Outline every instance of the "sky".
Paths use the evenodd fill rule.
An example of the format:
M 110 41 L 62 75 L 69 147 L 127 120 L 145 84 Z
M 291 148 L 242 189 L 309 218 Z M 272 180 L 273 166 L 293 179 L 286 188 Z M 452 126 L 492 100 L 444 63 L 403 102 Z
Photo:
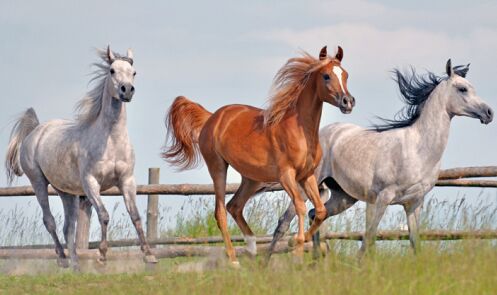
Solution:
M 442 75 L 448 58 L 452 58 L 453 64 L 471 63 L 468 79 L 487 103 L 497 110 L 497 23 L 497 2 L 491 1 L 406 1 L 148 1 L 14 1 L 0 0 L 0 87 L 0 156 L 5 154 L 12 122 L 25 108 L 34 107 L 41 121 L 57 118 L 73 118 L 75 105 L 91 87 L 91 63 L 96 61 L 95 48 L 103 48 L 109 44 L 113 50 L 124 54 L 127 48 L 133 48 L 137 74 L 135 82 L 136 93 L 132 102 L 127 105 L 129 134 L 136 153 L 135 175 L 138 183 L 146 183 L 148 167 L 161 167 L 161 183 L 211 183 L 206 167 L 179 173 L 158 157 L 166 135 L 163 119 L 166 111 L 176 96 L 185 95 L 212 111 L 226 104 L 241 103 L 264 108 L 273 76 L 288 58 L 295 57 L 303 50 L 317 56 L 322 46 L 327 45 L 331 53 L 338 44 L 344 49 L 343 67 L 349 72 L 348 89 L 358 102 L 352 114 L 344 115 L 328 104 L 324 108 L 321 126 L 334 122 L 350 122 L 369 127 L 376 116 L 392 118 L 402 107 L 397 88 L 391 77 L 391 70 L 396 67 L 403 69 L 413 66 L 421 73 L 429 70 Z M 442 168 L 497 164 L 497 122 L 482 126 L 478 119 L 458 118 L 453 119 L 448 145 L 442 163 Z M 29 198 L 0 200 L 0 207 L 5 208 L 26 203 Z M 0 173 L 0 186 L 7 186 L 3 164 Z M 228 181 L 239 181 L 238 175 L 231 170 Z M 23 185 L 29 183 L 24 175 L 16 184 Z M 142 213 L 146 204 L 142 197 L 138 202 Z M 60 210 L 60 202 L 54 199 L 54 210 Z

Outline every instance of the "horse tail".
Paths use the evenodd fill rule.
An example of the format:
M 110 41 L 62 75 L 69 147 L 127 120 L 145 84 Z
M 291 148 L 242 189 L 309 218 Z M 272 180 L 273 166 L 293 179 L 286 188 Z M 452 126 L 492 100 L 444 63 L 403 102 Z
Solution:
M 10 138 L 6 156 L 5 164 L 7 179 L 9 184 L 11 184 L 16 176 L 22 176 L 24 172 L 23 171 L 20 162 L 20 150 L 23 140 L 39 125 L 39 121 L 37 116 L 33 108 L 28 108 L 24 113 L 15 123 L 10 135 Z
M 167 130 L 167 136 L 166 143 L 161 154 L 162 158 L 171 164 L 179 167 L 179 170 L 191 169 L 197 167 L 201 161 L 201 157 L 199 149 L 199 135 L 205 123 L 212 114 L 200 105 L 191 101 L 183 96 L 179 96 L 174 101 L 167 114 L 165 122 Z

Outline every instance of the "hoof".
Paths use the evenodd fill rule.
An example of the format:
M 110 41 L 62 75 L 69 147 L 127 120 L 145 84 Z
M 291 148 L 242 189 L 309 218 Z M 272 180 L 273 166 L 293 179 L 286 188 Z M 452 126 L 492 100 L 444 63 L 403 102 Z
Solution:
M 292 236 L 288 241 L 288 247 L 290 248 L 294 248 L 296 245 L 296 240 L 294 236 Z
M 57 258 L 57 265 L 60 267 L 64 268 L 68 268 L 69 266 L 69 260 L 66 258 L 59 258 L 61 257 Z
M 239 261 L 230 261 L 230 264 L 229 264 L 231 268 L 236 269 L 240 269 L 241 267 Z
M 100 257 L 96 260 L 98 264 L 104 266 L 106 265 L 106 260 L 107 262 L 106 258 L 102 257 Z
M 292 260 L 293 264 L 298 265 L 303 265 L 304 263 L 304 259 L 303 255 L 298 254 L 296 253 L 295 252 L 292 258 Z
M 73 268 L 73 272 L 78 273 L 82 272 L 81 271 L 80 265 L 78 263 L 77 265 L 73 265 L 72 270 Z
M 145 257 L 144 255 L 143 261 L 148 264 L 154 264 L 158 263 L 158 259 L 153 255 L 146 255 Z

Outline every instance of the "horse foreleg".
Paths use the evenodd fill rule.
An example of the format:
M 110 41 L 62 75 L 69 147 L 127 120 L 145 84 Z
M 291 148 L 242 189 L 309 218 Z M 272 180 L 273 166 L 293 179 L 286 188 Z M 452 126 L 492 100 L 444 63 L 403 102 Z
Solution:
M 326 218 L 339 214 L 354 205 L 358 201 L 343 191 L 340 187 L 328 186 L 330 187 L 331 195 L 329 199 L 324 203 L 327 213 Z M 313 237 L 313 247 L 316 252 L 320 251 L 320 247 L 319 230 Z M 325 189 L 320 189 L 320 194 L 323 201 L 327 196 Z M 315 210 L 311 209 L 309 212 L 309 216 L 310 220 L 313 220 L 315 215 Z
M 310 200 L 314 206 L 315 211 L 314 218 L 311 225 L 309 229 L 305 234 L 305 241 L 309 241 L 312 239 L 312 235 L 318 230 L 320 225 L 325 219 L 327 215 L 327 212 L 321 199 L 320 196 L 316 179 L 314 175 L 311 175 L 303 181 L 302 180 L 301 185 Z
M 298 257 L 303 257 L 305 236 L 304 231 L 304 221 L 306 209 L 305 203 L 303 198 L 299 191 L 297 183 L 295 179 L 295 170 L 289 170 L 281 175 L 280 183 L 291 198 L 295 208 L 298 219 L 298 232 L 295 237 L 296 244 L 294 254 Z
M 420 242 L 418 228 L 419 230 L 420 214 L 422 209 L 423 203 L 423 197 L 421 197 L 412 203 L 408 203 L 403 205 L 406 213 L 408 225 L 409 232 L 409 236 L 411 247 L 416 255 L 420 250 Z
M 374 209 L 369 209 L 366 220 L 366 230 L 365 234 L 363 238 L 362 245 L 359 254 L 359 259 L 361 259 L 366 253 L 370 251 L 370 248 L 374 245 L 376 237 L 378 225 L 385 212 L 386 209 L 391 202 L 395 196 L 394 192 L 388 189 L 384 189 L 378 196 L 374 205 L 370 204 L 366 205 L 371 207 L 374 206 Z
M 158 261 L 155 256 L 151 253 L 150 247 L 146 239 L 143 229 L 140 216 L 138 210 L 136 206 L 136 186 L 134 178 L 130 177 L 122 182 L 120 185 L 121 192 L 122 192 L 126 208 L 129 214 L 133 224 L 137 232 L 141 247 L 142 252 L 145 254 L 144 261 L 147 263 L 157 263 Z
M 109 221 L 109 215 L 104 205 L 100 196 L 100 185 L 96 179 L 92 176 L 82 177 L 82 183 L 83 189 L 86 195 L 95 209 L 96 210 L 101 228 L 101 241 L 99 247 L 99 251 L 101 255 L 98 260 L 101 264 L 106 262 L 106 254 L 108 249 L 107 232 L 108 225 Z

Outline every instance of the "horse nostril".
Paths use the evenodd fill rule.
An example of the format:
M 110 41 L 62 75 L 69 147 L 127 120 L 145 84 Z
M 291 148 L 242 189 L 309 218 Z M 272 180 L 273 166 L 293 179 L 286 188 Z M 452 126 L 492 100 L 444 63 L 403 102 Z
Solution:
M 348 102 L 348 100 L 345 96 L 342 100 L 342 105 L 347 106 Z
M 124 92 L 122 93 L 126 92 L 126 88 L 124 85 L 120 87 L 121 92 Z
M 490 118 L 493 117 L 493 110 L 490 108 L 487 109 L 487 114 Z
M 133 87 L 132 85 L 130 91 L 133 92 L 135 91 L 134 85 Z

